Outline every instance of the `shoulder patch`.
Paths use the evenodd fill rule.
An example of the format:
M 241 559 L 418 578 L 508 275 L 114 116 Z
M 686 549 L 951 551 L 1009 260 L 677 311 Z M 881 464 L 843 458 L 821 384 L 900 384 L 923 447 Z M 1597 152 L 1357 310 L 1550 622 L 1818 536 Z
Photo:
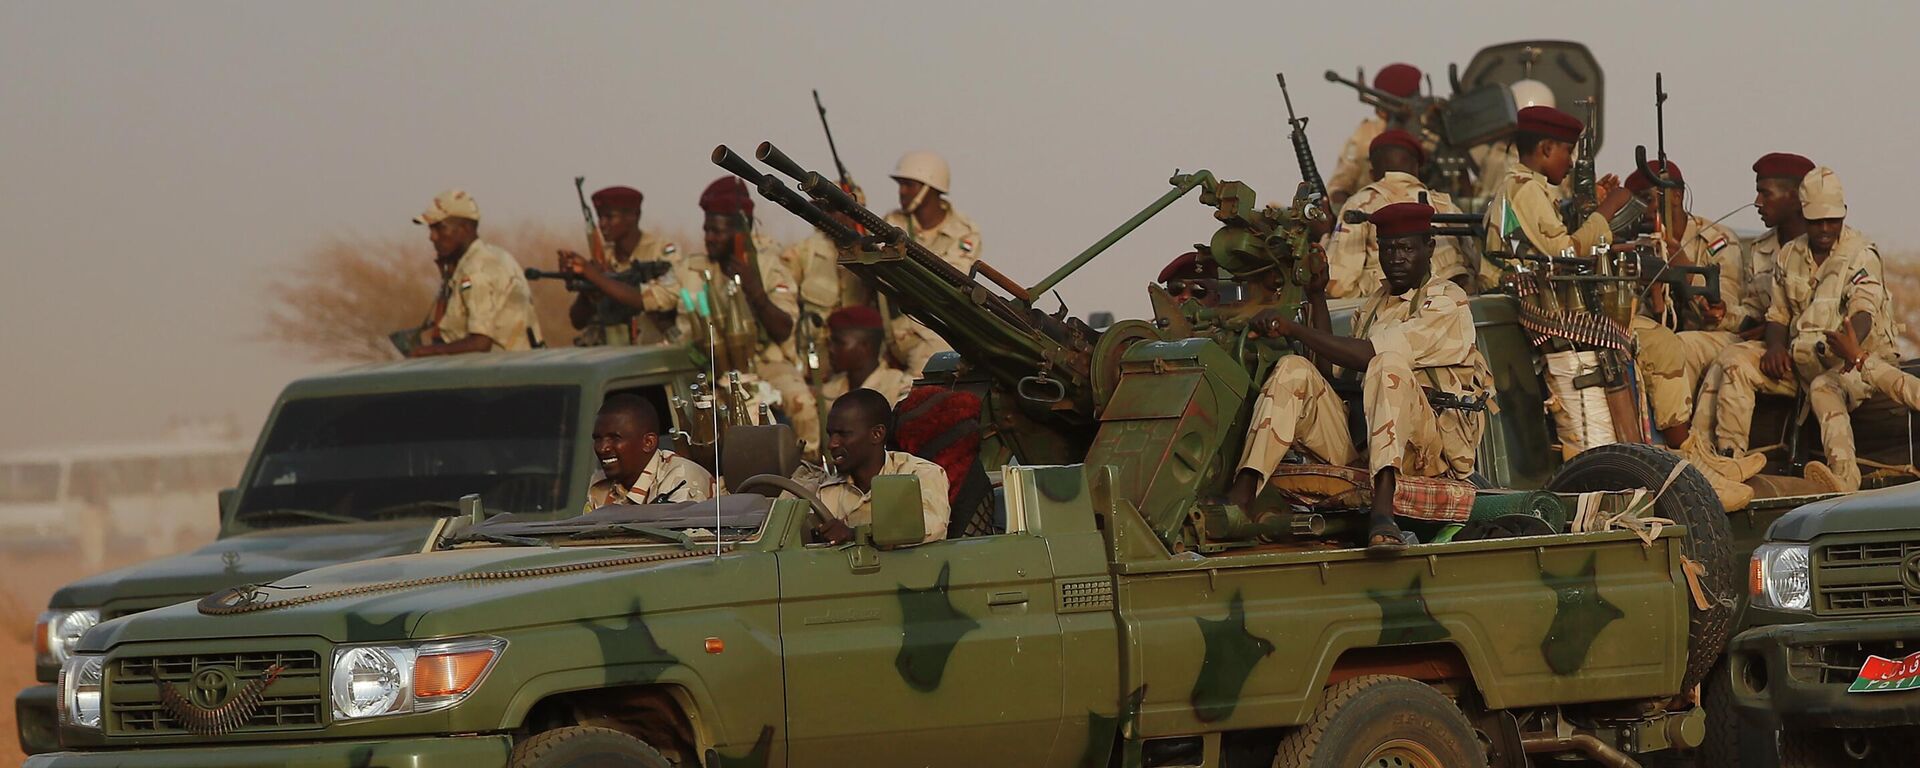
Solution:
M 469 290 L 472 286 L 472 278 L 463 278 L 457 288 L 461 291 Z
M 963 252 L 971 253 L 976 249 L 975 238 L 968 237 L 960 240 L 959 245 Z
M 678 252 L 677 245 L 671 242 L 666 244 L 662 248 L 662 255 L 672 255 Z
M 1707 247 L 1708 255 L 1715 255 L 1730 244 L 1729 238 L 1725 236 L 1721 236 L 1713 241 Z
M 1871 274 L 1869 269 L 1863 267 L 1854 274 L 1850 281 L 1851 284 L 1856 285 L 1866 282 L 1871 279 Z

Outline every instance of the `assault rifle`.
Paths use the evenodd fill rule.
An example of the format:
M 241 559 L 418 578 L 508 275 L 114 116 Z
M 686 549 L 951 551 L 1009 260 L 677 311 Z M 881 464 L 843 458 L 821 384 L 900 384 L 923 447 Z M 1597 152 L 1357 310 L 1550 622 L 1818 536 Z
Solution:
M 1290 128 L 1289 139 L 1296 156 L 1303 182 L 1309 185 L 1311 191 L 1323 200 L 1328 200 L 1328 190 L 1312 153 L 1306 133 L 1308 118 L 1297 118 L 1283 74 L 1275 73 L 1287 109 Z
M 561 280 L 568 291 L 573 293 L 594 294 L 595 325 L 616 325 L 626 323 L 641 311 L 599 294 L 599 290 L 583 277 L 569 272 L 542 270 L 528 266 L 522 273 L 529 281 L 546 280 Z M 672 266 L 670 262 L 660 260 L 634 261 L 627 269 L 607 273 L 610 278 L 636 288 L 644 284 L 658 279 L 671 271 Z

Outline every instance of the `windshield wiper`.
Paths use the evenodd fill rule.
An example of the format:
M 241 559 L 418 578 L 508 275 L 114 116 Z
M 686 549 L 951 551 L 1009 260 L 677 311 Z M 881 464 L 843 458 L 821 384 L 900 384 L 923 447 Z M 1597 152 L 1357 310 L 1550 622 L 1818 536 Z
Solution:
M 294 517 L 325 522 L 344 523 L 358 523 L 367 522 L 360 518 L 342 514 L 296 508 L 274 508 L 247 512 L 236 516 L 236 521 L 251 522 L 261 518 L 280 517 Z
M 468 531 L 456 535 L 450 538 L 442 538 L 441 546 L 481 541 L 516 546 L 535 546 L 550 547 L 554 546 L 551 542 L 538 538 L 480 531 Z
M 368 517 L 378 519 L 428 513 L 441 517 L 461 512 L 457 502 L 435 500 L 417 500 L 387 506 L 369 512 Z
M 619 537 L 631 534 L 638 534 L 677 544 L 690 549 L 695 546 L 694 539 L 686 531 L 654 527 L 628 523 L 615 523 L 587 529 L 572 534 L 568 537 L 575 540 Z

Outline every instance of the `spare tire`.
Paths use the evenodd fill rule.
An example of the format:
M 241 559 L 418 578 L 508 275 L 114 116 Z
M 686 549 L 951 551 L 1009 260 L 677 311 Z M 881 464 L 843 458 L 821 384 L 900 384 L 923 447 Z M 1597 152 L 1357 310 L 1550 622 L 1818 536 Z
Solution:
M 1648 514 L 1674 521 L 1686 527 L 1686 537 L 1681 545 L 1683 557 L 1706 568 L 1701 584 L 1712 604 L 1704 611 L 1688 596 L 1691 638 L 1683 690 L 1690 690 L 1707 677 L 1728 641 L 1740 577 L 1731 546 L 1732 536 L 1726 515 L 1709 481 L 1694 467 L 1688 466 L 1655 502 Z M 1549 482 L 1546 489 L 1557 492 L 1605 491 L 1643 489 L 1658 493 L 1683 457 L 1669 451 L 1642 444 L 1611 444 L 1586 450 L 1564 465 Z

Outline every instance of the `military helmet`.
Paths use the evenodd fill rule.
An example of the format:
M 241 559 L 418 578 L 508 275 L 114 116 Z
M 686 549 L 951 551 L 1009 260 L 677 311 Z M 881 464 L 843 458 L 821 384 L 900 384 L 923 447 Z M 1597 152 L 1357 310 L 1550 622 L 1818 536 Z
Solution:
M 919 182 L 943 194 L 949 191 L 950 173 L 948 164 L 939 154 L 924 150 L 915 150 L 907 153 L 900 158 L 891 177 L 897 180 L 910 180 Z
M 1529 79 L 1521 79 L 1512 83 L 1510 87 L 1514 97 L 1516 109 L 1522 109 L 1533 106 L 1557 107 L 1555 95 L 1549 86 L 1539 80 Z

